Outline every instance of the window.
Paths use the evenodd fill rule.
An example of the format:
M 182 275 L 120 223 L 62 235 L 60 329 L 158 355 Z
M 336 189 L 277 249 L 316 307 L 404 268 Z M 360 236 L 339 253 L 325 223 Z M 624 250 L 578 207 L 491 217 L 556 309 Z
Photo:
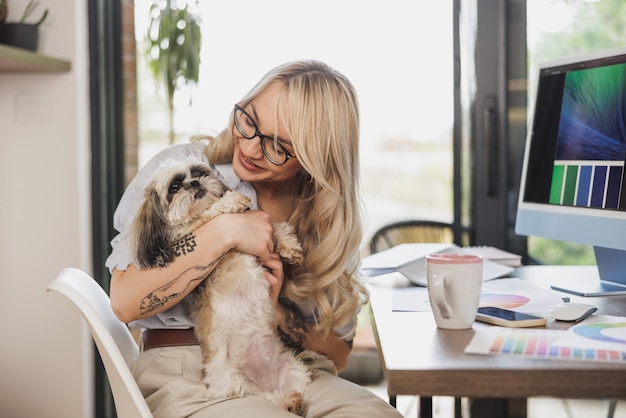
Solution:
M 199 2 L 198 7 L 202 22 L 202 44 L 200 81 L 192 92 L 182 88 L 175 98 L 176 108 L 174 128 L 177 142 L 185 142 L 193 134 L 219 131 L 224 127 L 233 104 L 243 96 L 266 71 L 283 62 L 303 58 L 313 58 L 326 62 L 350 78 L 359 93 L 361 112 L 361 166 L 366 212 L 365 238 L 385 223 L 408 218 L 430 219 L 451 222 L 453 217 L 452 190 L 453 63 L 452 42 L 452 2 L 416 3 L 412 1 L 371 2 L 322 0 L 314 3 L 294 3 L 287 0 L 242 0 L 235 2 Z M 140 49 L 138 53 L 139 167 L 168 143 L 165 99 L 156 89 Z M 135 0 L 135 19 L 137 43 L 141 48 L 148 24 L 151 0 Z

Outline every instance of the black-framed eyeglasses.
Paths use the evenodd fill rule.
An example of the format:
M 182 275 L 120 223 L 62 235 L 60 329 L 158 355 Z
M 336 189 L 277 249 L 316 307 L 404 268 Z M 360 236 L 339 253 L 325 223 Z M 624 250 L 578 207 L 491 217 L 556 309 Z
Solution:
M 275 138 L 262 134 L 259 130 L 257 125 L 249 114 L 242 108 L 238 105 L 234 105 L 234 124 L 240 134 L 245 138 L 249 140 L 259 137 L 264 156 L 272 163 L 278 166 L 284 165 L 288 160 L 295 157 L 281 144 Z

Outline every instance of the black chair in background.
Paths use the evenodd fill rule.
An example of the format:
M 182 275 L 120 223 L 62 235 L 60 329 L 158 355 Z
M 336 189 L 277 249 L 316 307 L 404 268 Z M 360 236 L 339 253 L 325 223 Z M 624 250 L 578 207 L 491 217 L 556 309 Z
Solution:
M 385 250 L 399 244 L 410 243 L 454 243 L 454 236 L 451 224 L 437 221 L 427 220 L 406 220 L 385 225 L 375 232 L 370 241 L 370 250 L 372 254 Z

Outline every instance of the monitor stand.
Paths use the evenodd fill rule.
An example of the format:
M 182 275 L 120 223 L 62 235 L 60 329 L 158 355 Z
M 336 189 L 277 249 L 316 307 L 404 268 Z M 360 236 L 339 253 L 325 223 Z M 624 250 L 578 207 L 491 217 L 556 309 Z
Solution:
M 619 295 L 626 295 L 626 251 L 595 246 L 594 249 L 600 280 L 586 283 L 574 283 L 563 286 L 551 286 L 552 289 L 569 293 L 581 296 L 596 296 Z

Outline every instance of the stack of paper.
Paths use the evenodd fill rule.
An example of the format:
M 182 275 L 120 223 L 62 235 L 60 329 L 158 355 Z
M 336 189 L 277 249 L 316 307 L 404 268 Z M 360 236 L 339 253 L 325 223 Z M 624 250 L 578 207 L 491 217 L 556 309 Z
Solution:
M 491 246 L 474 246 L 470 247 L 464 247 L 463 249 L 470 253 L 480 255 L 484 258 L 498 263 L 513 267 L 521 266 L 521 255 L 516 254 Z
M 425 260 L 427 255 L 435 253 L 467 253 L 467 251 L 452 244 L 416 243 L 414 244 L 401 244 L 384 251 L 374 254 L 363 259 L 360 271 L 363 276 L 376 276 L 393 272 L 399 272 L 405 276 L 413 283 L 422 286 L 427 286 Z M 485 258 L 483 261 L 483 281 L 489 280 L 504 276 L 511 273 L 514 269 L 505 265 L 493 262 Z

